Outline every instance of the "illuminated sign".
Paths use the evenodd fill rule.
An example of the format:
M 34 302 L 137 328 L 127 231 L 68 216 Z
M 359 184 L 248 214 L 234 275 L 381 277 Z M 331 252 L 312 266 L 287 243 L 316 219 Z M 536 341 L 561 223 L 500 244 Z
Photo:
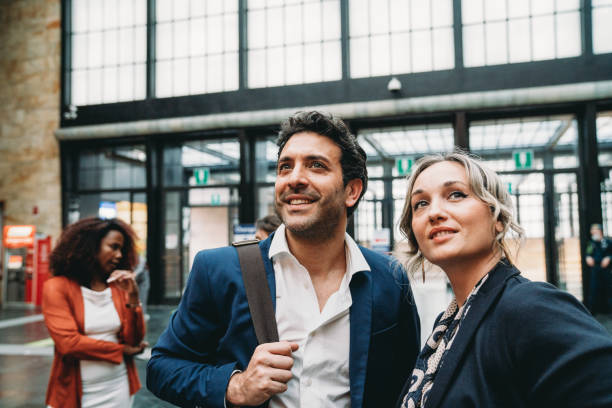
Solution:
M 34 225 L 9 225 L 4 227 L 3 232 L 3 243 L 5 247 L 9 248 L 28 247 L 32 247 L 34 243 L 35 233 L 36 229 Z

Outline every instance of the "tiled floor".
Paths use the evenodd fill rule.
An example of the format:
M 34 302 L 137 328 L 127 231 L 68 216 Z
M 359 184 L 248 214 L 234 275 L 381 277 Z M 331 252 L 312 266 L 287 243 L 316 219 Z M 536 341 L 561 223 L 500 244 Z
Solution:
M 45 406 L 45 394 L 52 361 L 53 347 L 45 327 L 42 321 L 11 326 L 2 328 L 2 323 L 20 317 L 39 314 L 41 311 L 27 310 L 1 310 L 0 315 L 0 407 L 5 408 L 40 408 Z M 148 329 L 146 340 L 153 345 L 166 326 L 167 322 L 174 307 L 166 306 L 149 307 L 150 319 L 147 323 Z M 136 362 L 143 387 L 135 396 L 133 408 L 142 408 L 173 407 L 173 405 L 160 400 L 144 388 L 146 365 L 146 360 L 137 359 Z
M 52 344 L 49 339 L 44 324 L 41 320 L 23 324 L 11 319 L 37 315 L 40 311 L 24 310 L 0 310 L 0 407 L 5 408 L 44 408 L 45 393 L 52 360 Z M 424 336 L 428 334 L 434 317 L 446 306 L 448 298 L 445 287 L 431 282 L 421 286 L 414 284 L 415 296 L 421 314 Z M 174 307 L 168 306 L 149 307 L 149 315 L 147 339 L 153 345 L 166 326 Z M 160 400 L 143 387 L 135 396 L 133 408 L 143 408 L 172 407 L 173 405 Z M 599 315 L 598 319 L 612 334 L 612 315 Z M 137 359 L 137 365 L 142 383 L 145 383 L 146 360 Z

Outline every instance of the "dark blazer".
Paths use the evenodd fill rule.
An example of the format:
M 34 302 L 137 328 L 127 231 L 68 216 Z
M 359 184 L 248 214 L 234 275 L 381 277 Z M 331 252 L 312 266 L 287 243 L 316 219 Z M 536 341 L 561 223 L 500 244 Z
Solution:
M 546 283 L 532 282 L 520 276 L 517 269 L 499 262 L 477 293 L 448 353 L 445 357 L 434 381 L 425 408 L 498 407 L 612 407 L 612 338 L 575 297 Z M 408 391 L 408 382 L 402 394 Z
M 186 289 L 179 306 L 153 350 L 147 369 L 147 387 L 159 397 L 180 406 L 224 407 L 227 384 L 233 371 L 245 369 L 258 343 L 252 323 L 236 250 L 232 246 L 199 252 L 195 258 Z M 356 273 L 350 283 L 352 299 L 350 314 L 349 370 L 352 407 L 388 407 L 394 404 L 409 373 L 407 367 L 413 367 L 420 345 L 420 332 L 418 316 L 408 279 L 403 268 L 390 258 L 366 249 L 360 248 L 372 271 Z M 273 265 L 268 256 L 271 238 L 259 243 L 273 300 L 275 304 L 275 282 Z

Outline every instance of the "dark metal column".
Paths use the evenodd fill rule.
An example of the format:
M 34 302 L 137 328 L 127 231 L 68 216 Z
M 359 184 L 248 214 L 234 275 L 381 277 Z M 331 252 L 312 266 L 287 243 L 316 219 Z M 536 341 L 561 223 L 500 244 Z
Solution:
M 544 154 L 544 167 L 549 170 L 544 172 L 544 176 L 545 188 L 543 200 L 544 217 L 544 239 L 546 262 L 546 278 L 548 282 L 556 286 L 559 286 L 558 261 L 558 252 L 556 244 L 556 235 L 555 233 L 557 221 L 554 192 L 554 174 L 551 170 L 553 165 L 553 153 L 547 150 Z
M 454 125 L 453 123 L 454 131 L 454 142 L 455 146 L 460 148 L 466 151 L 469 151 L 469 125 L 466 116 L 466 112 L 457 112 L 454 117 Z
M 455 64 L 455 69 L 459 69 L 462 70 L 464 66 L 463 57 L 463 49 L 462 26 L 462 11 L 461 0 L 453 0 L 453 12 L 454 42 Z
M 382 228 L 389 228 L 390 233 L 389 236 L 389 245 L 390 249 L 393 249 L 394 241 L 394 232 L 393 223 L 394 213 L 393 190 L 393 184 L 392 175 L 394 163 L 392 160 L 386 159 L 383 162 L 383 172 L 384 182 L 383 180 L 384 191 L 382 211 Z
M 60 122 L 61 126 L 65 125 L 65 120 L 64 113 L 70 112 L 69 107 L 71 100 L 71 77 L 70 73 L 71 69 L 72 54 L 71 49 L 71 22 L 72 18 L 71 0 L 63 0 L 61 3 L 61 59 L 61 75 L 60 98 Z
M 240 199 L 239 214 L 239 223 L 252 223 L 256 220 L 255 203 L 256 192 L 255 181 L 255 139 L 247 137 L 246 131 L 242 130 L 239 135 L 240 147 L 240 176 L 239 195 Z
M 584 105 L 583 109 L 578 115 L 578 155 L 579 163 L 577 184 L 578 188 L 580 231 L 581 253 L 585 254 L 585 246 L 589 236 L 589 229 L 591 224 L 596 223 L 602 223 L 602 214 L 601 189 L 600 184 L 601 178 L 598 163 L 598 153 L 596 129 L 596 123 L 597 113 L 595 104 L 592 102 Z M 582 256 L 582 266 L 583 298 L 586 298 L 588 287 L 588 268 Z
M 151 284 L 149 292 L 149 303 L 154 304 L 160 304 L 163 300 L 164 287 L 163 270 L 164 265 L 162 259 L 164 256 L 165 244 L 164 229 L 163 194 L 161 184 L 161 180 L 163 168 L 163 153 L 161 144 L 148 140 L 146 144 L 147 158 L 146 166 L 147 188 L 147 259 Z

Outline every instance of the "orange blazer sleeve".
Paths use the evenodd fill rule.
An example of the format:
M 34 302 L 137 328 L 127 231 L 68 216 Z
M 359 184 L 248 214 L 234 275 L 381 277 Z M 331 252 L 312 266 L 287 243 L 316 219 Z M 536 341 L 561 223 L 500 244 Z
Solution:
M 79 319 L 82 327 L 84 315 L 82 296 L 76 283 L 64 277 L 53 277 L 46 282 L 43 289 L 42 310 L 47 328 L 55 344 L 57 351 L 63 355 L 86 360 L 104 360 L 118 364 L 123 361 L 123 352 L 124 346 L 120 344 L 91 338 L 81 333 L 77 319 Z

